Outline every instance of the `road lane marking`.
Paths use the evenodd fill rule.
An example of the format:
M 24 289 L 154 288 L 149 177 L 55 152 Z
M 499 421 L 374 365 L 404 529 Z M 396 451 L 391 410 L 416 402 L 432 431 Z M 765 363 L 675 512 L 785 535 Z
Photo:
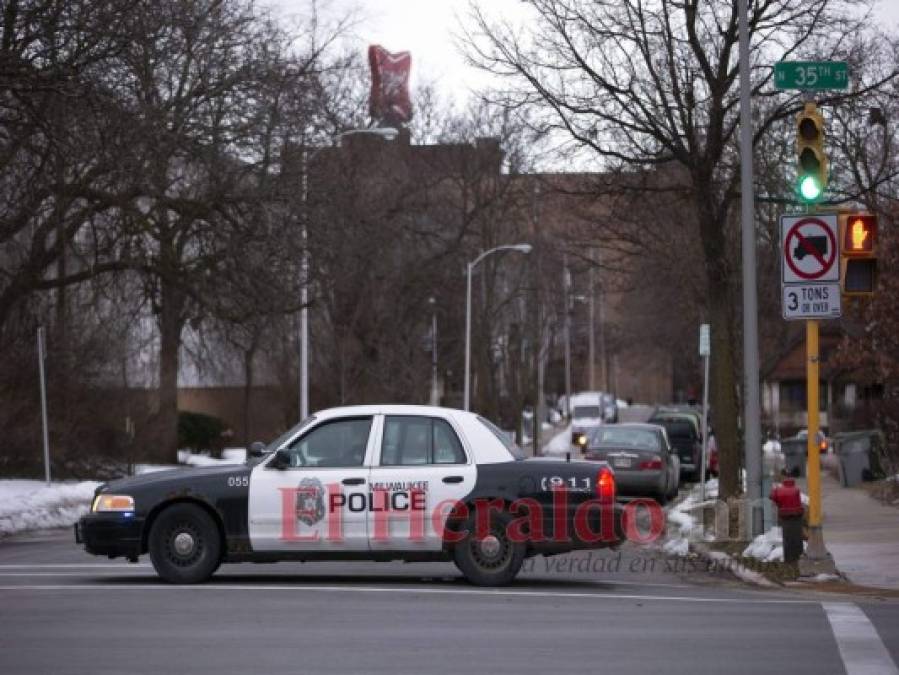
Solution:
M 853 603 L 834 603 L 822 602 L 822 606 L 831 625 L 846 671 L 848 675 L 899 675 L 899 670 L 883 643 L 875 627 L 861 609 Z
M 5 577 L 89 577 L 93 575 L 100 575 L 104 577 L 112 577 L 119 576 L 123 578 L 129 577 L 147 577 L 146 570 L 135 570 L 131 571 L 124 569 L 125 574 L 120 574 L 118 570 L 86 570 L 82 572 L 0 572 L 0 578 Z M 634 581 L 584 581 L 584 585 L 607 586 L 631 586 L 651 588 L 691 588 L 685 584 L 644 584 Z M 277 580 L 278 576 L 273 574 L 272 578 Z M 152 573 L 149 577 L 156 577 Z M 227 574 L 223 577 L 227 579 Z M 243 575 L 237 574 L 238 577 Z
M 309 592 L 384 593 L 415 595 L 466 595 L 508 597 L 532 597 L 562 599 L 566 598 L 579 599 L 657 601 L 665 602 L 754 604 L 763 605 L 818 605 L 819 601 L 766 598 L 728 598 L 681 596 L 663 596 L 590 592 L 521 591 L 498 589 L 450 589 L 427 587 L 366 586 L 272 585 L 218 584 L 186 585 L 86 584 L 54 584 L 30 585 L 0 585 L 0 591 L 86 591 L 90 592 L 131 590 L 152 591 L 254 591 Z
M 0 577 L 83 577 L 100 576 L 108 578 L 113 577 L 126 578 L 143 577 L 152 578 L 154 575 L 147 575 L 146 571 L 140 570 L 135 570 L 134 573 L 126 574 L 119 574 L 111 571 L 93 570 L 89 570 L 80 573 L 78 572 L 0 572 Z
M 92 568 L 122 569 L 145 568 L 149 568 L 153 566 L 148 563 L 76 563 L 54 564 L 41 564 L 26 563 L 22 564 L 0 564 L 0 570 L 7 569 L 69 569 Z

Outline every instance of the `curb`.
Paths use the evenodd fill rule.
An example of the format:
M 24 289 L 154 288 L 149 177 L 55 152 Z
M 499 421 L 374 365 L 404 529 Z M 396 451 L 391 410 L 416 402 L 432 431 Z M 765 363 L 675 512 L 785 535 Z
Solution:
M 706 562 L 716 565 L 723 565 L 728 572 L 742 581 L 764 588 L 781 588 L 782 586 L 772 581 L 761 574 L 744 566 L 729 555 L 720 551 L 713 551 L 704 544 L 699 542 L 689 542 L 690 551 L 696 554 Z

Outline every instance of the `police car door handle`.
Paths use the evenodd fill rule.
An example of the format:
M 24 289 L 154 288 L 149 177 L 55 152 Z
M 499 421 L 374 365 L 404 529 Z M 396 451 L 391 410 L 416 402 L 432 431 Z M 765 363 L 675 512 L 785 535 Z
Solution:
M 459 483 L 463 482 L 464 478 L 463 476 L 447 476 L 442 479 L 444 483 L 452 484 L 455 483 Z
M 342 484 L 347 485 L 360 485 L 365 483 L 365 478 L 346 478 L 342 480 Z

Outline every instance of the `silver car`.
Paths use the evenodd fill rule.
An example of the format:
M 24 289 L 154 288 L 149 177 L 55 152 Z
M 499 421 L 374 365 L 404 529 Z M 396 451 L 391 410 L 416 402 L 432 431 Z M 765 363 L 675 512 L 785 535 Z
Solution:
M 672 449 L 664 428 L 656 424 L 609 424 L 590 430 L 585 451 L 585 459 L 608 462 L 614 468 L 618 495 L 623 496 L 651 496 L 663 504 L 676 495 L 678 490 L 680 467 L 679 458 Z

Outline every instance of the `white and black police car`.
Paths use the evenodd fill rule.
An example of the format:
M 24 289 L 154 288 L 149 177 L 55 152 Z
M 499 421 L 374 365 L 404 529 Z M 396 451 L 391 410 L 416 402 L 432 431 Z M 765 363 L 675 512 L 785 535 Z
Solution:
M 452 560 L 471 583 L 494 586 L 511 582 L 528 556 L 618 545 L 623 538 L 622 509 L 615 501 L 614 473 L 605 463 L 524 458 L 519 448 L 495 425 L 474 413 L 436 407 L 395 405 L 341 407 L 318 412 L 268 445 L 254 444 L 245 464 L 171 470 L 122 479 L 98 487 L 90 511 L 75 525 L 75 538 L 89 553 L 133 560 L 148 552 L 157 574 L 170 583 L 200 583 L 210 578 L 222 563 L 358 559 L 383 560 Z

